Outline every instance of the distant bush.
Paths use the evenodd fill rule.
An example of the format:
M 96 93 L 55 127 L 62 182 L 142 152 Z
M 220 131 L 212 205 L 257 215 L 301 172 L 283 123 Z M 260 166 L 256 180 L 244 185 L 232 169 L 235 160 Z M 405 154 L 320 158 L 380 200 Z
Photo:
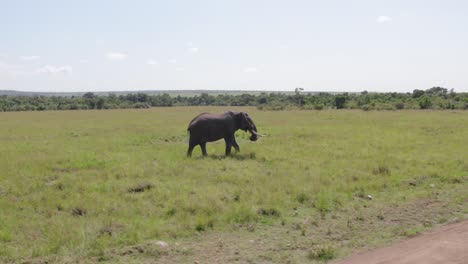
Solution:
M 81 104 L 75 103 L 70 105 L 69 104 L 68 109 L 73 110 L 85 110 L 89 108 L 84 104 Z M 64 107 L 66 107 L 65 105 Z
M 412 98 L 419 98 L 425 94 L 426 93 L 422 90 L 415 89 L 412 94 Z
M 395 103 L 395 108 L 399 110 L 404 109 L 405 108 L 405 104 L 402 102 L 399 102 Z
M 320 104 L 314 104 L 316 105 L 308 104 L 306 105 L 304 105 L 303 104 L 302 109 L 307 110 L 322 110 L 324 109 L 324 105 Z
M 341 96 L 336 96 L 335 99 L 335 106 L 337 109 L 341 109 L 345 108 L 346 98 L 347 97 L 343 96 L 339 95 Z
M 261 110 L 278 111 L 284 110 L 288 107 L 284 104 L 278 103 L 277 104 L 267 105 L 263 105 L 257 106 L 257 109 Z
M 345 108 L 350 109 L 360 109 L 360 107 L 358 103 L 358 102 L 353 101 L 349 101 L 346 105 Z
M 371 93 L 366 91 L 359 93 L 348 93 L 334 94 L 322 92 L 318 93 L 306 93 L 298 87 L 293 93 L 261 93 L 257 95 L 244 93 L 239 95 L 225 94 L 212 95 L 208 93 L 192 96 L 171 96 L 167 94 L 150 95 L 143 93 L 120 95 L 110 94 L 106 96 L 99 96 L 92 93 L 86 93 L 82 96 L 63 97 L 55 96 L 18 96 L 4 95 L 0 96 L 0 111 L 34 111 L 59 110 L 115 109 L 184 106 L 255 106 L 260 110 L 267 110 L 276 111 L 292 109 L 319 110 L 330 108 L 343 109 L 381 110 L 410 109 L 468 109 L 468 93 L 456 93 L 452 90 L 440 87 L 434 87 L 425 91 L 421 90 L 415 90 L 411 93 Z
M 316 104 L 315 106 L 314 104 L 314 109 L 317 110 L 323 110 L 324 109 L 324 105 L 320 104 Z
M 133 103 L 133 108 L 150 108 L 150 105 L 146 103 L 135 103 L 134 105 Z
M 419 98 L 418 102 L 420 109 L 427 109 L 431 108 L 432 104 L 431 99 L 427 96 L 425 95 L 420 98 Z

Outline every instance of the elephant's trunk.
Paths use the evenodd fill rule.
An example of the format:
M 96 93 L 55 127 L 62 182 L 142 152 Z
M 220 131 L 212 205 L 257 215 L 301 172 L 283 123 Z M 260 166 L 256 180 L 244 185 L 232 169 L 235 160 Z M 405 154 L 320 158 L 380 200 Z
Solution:
M 250 134 L 251 132 L 251 137 L 249 138 L 251 141 L 255 141 L 258 140 L 259 135 L 261 137 L 265 135 L 258 134 L 254 129 L 249 130 Z

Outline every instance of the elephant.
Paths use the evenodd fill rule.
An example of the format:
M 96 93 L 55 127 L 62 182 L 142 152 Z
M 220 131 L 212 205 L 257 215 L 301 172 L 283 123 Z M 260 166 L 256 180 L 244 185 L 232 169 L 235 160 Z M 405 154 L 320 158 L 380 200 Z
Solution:
M 224 138 L 226 144 L 225 155 L 228 156 L 231 154 L 231 147 L 235 148 L 236 152 L 241 151 L 235 139 L 235 132 L 240 129 L 246 132 L 249 131 L 251 134 L 250 141 L 256 141 L 259 136 L 265 136 L 257 133 L 257 129 L 252 119 L 244 112 L 236 112 L 228 111 L 221 114 L 203 113 L 194 118 L 189 124 L 187 129 L 189 133 L 189 145 L 187 153 L 187 157 L 191 157 L 194 146 L 200 145 L 203 156 L 207 156 L 206 145 L 207 142 L 212 142 Z

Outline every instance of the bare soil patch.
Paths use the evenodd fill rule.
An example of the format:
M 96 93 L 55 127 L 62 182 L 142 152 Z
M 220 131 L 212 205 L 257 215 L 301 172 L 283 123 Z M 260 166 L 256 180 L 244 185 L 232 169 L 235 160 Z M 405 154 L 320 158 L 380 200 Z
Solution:
M 367 252 L 358 254 L 339 261 L 333 262 L 335 264 L 359 264 L 363 263 L 374 264 L 397 264 L 427 264 L 446 263 L 460 264 L 468 262 L 468 221 L 463 221 L 458 223 L 452 224 L 435 229 L 428 233 L 416 236 L 392 245 Z

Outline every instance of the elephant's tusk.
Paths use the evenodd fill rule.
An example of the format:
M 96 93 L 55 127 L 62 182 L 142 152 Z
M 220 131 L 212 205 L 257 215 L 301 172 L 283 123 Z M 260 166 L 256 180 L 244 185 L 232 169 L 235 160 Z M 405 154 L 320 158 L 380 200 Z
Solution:
M 250 132 L 255 135 L 261 137 L 266 137 L 266 135 L 260 134 L 253 130 L 250 131 Z

